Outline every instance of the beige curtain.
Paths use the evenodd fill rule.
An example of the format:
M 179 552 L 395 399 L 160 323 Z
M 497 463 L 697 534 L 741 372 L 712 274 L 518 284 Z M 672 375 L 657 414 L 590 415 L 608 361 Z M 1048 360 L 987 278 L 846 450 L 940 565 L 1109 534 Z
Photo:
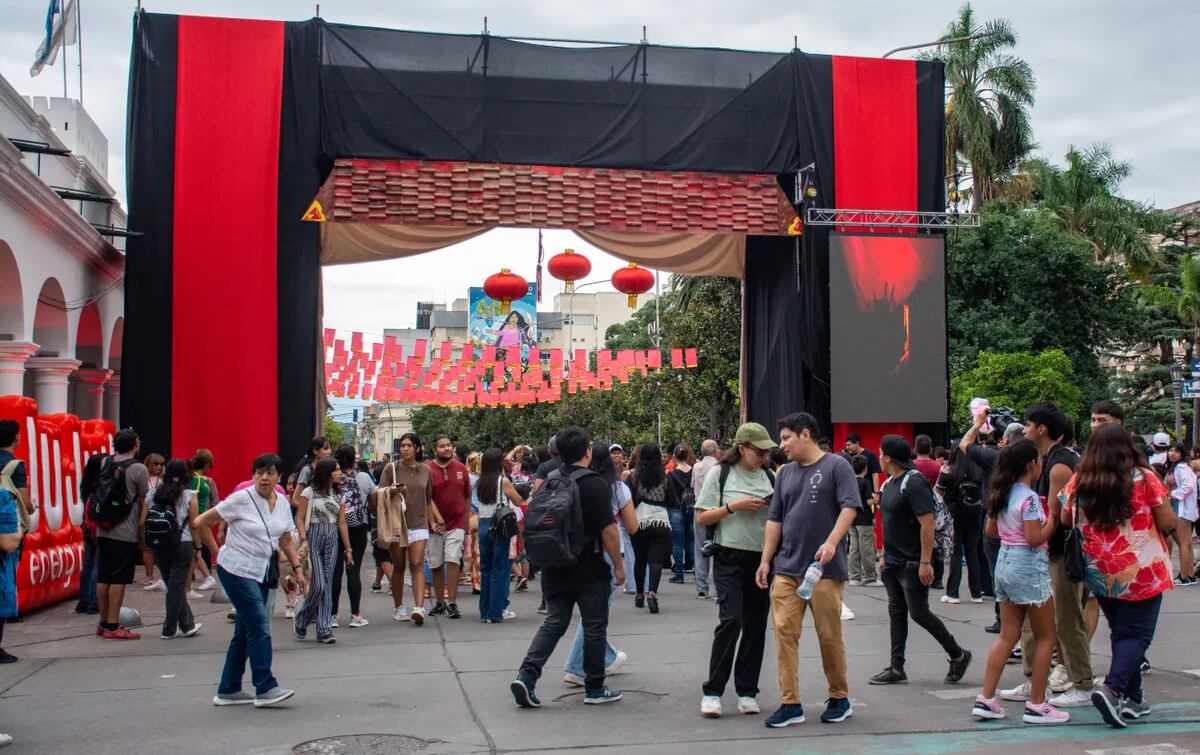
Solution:
M 574 233 L 587 242 L 619 258 L 665 272 L 695 275 L 710 275 L 743 278 L 745 267 L 746 236 L 741 234 L 642 233 L 575 229 Z
M 439 249 L 465 241 L 488 231 L 490 227 L 449 227 L 433 225 L 405 224 L 384 224 L 341 222 L 322 223 L 321 265 L 336 265 L 383 260 L 411 256 Z

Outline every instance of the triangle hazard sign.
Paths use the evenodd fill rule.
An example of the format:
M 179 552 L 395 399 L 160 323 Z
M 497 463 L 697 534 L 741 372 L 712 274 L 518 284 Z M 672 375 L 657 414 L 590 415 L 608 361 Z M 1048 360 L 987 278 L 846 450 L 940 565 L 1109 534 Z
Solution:
M 319 201 L 314 200 L 300 220 L 310 222 L 326 222 L 326 217 Z

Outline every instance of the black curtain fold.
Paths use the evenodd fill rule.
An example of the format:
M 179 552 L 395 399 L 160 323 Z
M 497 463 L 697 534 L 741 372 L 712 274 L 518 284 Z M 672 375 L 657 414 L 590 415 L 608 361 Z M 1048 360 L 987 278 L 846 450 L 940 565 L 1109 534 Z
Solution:
M 318 366 L 322 360 L 320 309 L 320 224 L 300 221 L 332 166 L 322 155 L 320 147 L 320 50 L 322 21 L 285 23 L 283 92 L 281 104 L 278 197 L 277 305 L 278 415 L 278 451 L 288 469 L 304 455 L 308 439 L 319 433 L 318 392 L 325 388 L 318 379 Z
M 170 453 L 171 433 L 172 298 L 174 203 L 175 116 L 178 37 L 177 17 L 138 12 L 134 15 L 127 117 L 126 152 L 126 180 L 128 188 L 128 227 L 142 235 L 127 238 L 125 268 L 125 321 L 123 330 L 121 384 L 121 425 L 138 430 L 144 452 Z

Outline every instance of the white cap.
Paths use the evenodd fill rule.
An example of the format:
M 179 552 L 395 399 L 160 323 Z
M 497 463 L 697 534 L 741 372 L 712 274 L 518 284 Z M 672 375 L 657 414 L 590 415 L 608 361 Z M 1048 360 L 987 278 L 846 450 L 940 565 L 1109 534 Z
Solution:
M 1152 445 L 1157 448 L 1164 448 L 1170 446 L 1170 439 L 1167 433 L 1163 432 L 1154 433 L 1152 440 Z

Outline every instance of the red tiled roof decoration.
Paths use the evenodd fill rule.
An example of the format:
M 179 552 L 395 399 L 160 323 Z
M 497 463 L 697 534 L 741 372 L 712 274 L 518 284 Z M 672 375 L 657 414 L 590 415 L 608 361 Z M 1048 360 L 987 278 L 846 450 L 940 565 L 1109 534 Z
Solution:
M 785 235 L 796 214 L 773 176 L 556 167 L 458 162 L 339 159 L 322 192 L 328 217 L 332 222 L 413 223 L 453 226 L 489 226 L 590 229 L 658 233 L 674 232 Z

